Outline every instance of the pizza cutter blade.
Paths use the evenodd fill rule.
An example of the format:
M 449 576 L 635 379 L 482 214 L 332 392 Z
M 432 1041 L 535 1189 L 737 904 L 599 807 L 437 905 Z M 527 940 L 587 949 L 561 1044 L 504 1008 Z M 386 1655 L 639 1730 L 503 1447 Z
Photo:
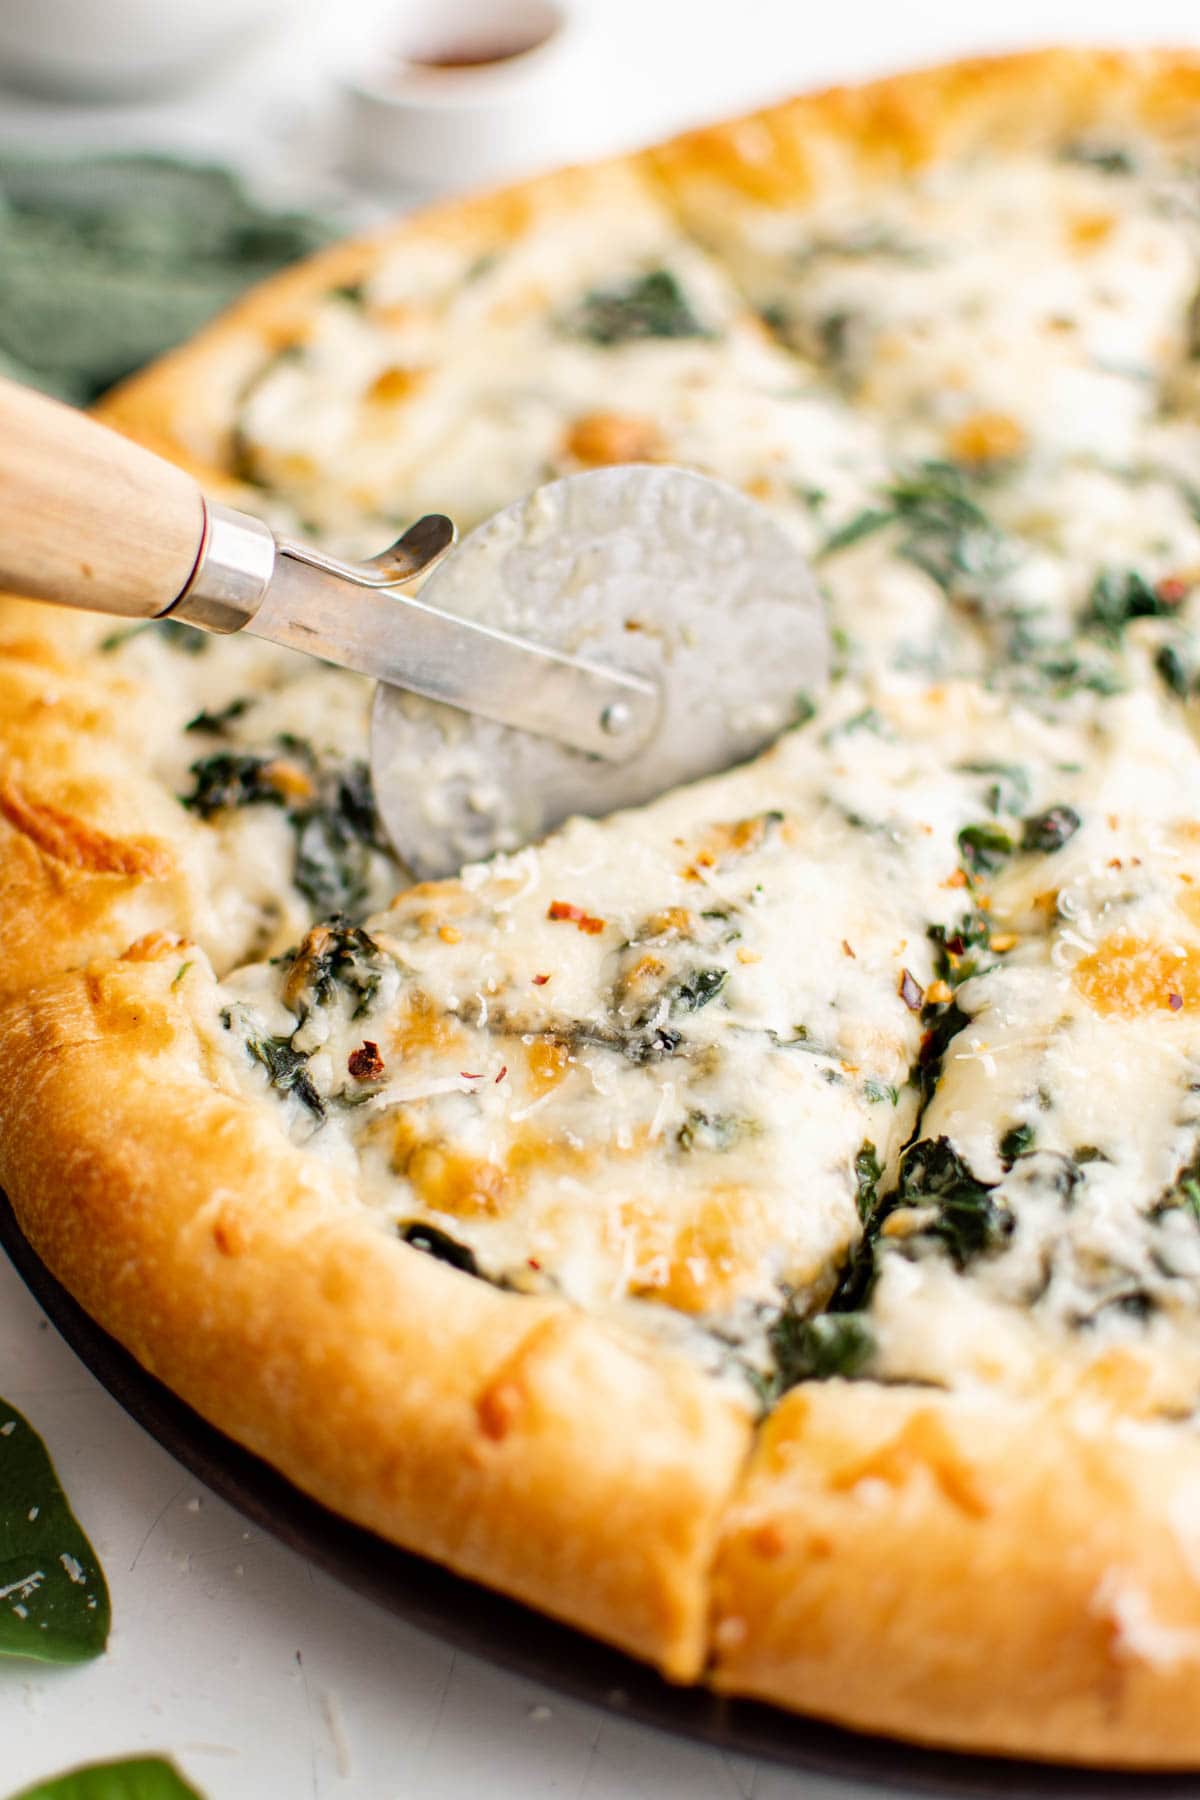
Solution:
M 572 813 L 604 814 L 750 758 L 797 718 L 801 698 L 827 679 L 828 642 L 819 595 L 795 544 L 761 507 L 741 492 L 688 470 L 658 465 L 601 468 L 553 482 L 494 516 L 457 545 L 450 520 L 430 514 L 374 560 L 353 564 L 275 534 L 261 519 L 206 500 L 189 474 L 61 404 L 0 379 L 0 587 L 62 604 L 134 619 L 176 619 L 218 634 L 243 630 L 375 677 L 371 767 L 379 810 L 399 854 L 419 876 L 433 876 L 540 836 Z
M 605 815 L 750 758 L 801 716 L 804 696 L 821 688 L 828 676 L 828 634 L 816 585 L 795 544 L 763 508 L 737 490 L 681 468 L 623 465 L 565 477 L 505 509 L 474 531 L 433 571 L 420 591 L 421 600 L 445 613 L 487 623 L 604 669 L 624 671 L 650 685 L 653 698 L 571 696 L 579 719 L 589 704 L 611 743 L 598 755 L 545 731 L 523 730 L 380 683 L 373 707 L 371 764 L 377 802 L 390 837 L 405 861 L 423 878 L 444 874 L 469 862 L 534 841 L 572 814 Z M 491 671 L 482 663 L 463 674 L 487 681 Z
M 828 678 L 828 635 L 816 585 L 796 545 L 762 507 L 738 490 L 686 469 L 658 465 L 621 465 L 572 475 L 546 485 L 490 518 L 457 544 L 450 520 L 430 514 L 370 564 L 352 564 L 270 533 L 255 520 L 212 507 L 210 553 L 170 615 L 216 630 L 238 628 L 376 677 L 370 765 L 377 807 L 398 854 L 418 878 L 433 878 L 539 838 L 571 814 L 603 815 L 747 760 L 798 719 L 803 701 Z M 275 561 L 253 606 L 221 593 L 222 573 L 248 566 L 247 545 L 234 540 L 238 531 L 268 539 Z M 421 581 L 417 597 L 397 591 Z

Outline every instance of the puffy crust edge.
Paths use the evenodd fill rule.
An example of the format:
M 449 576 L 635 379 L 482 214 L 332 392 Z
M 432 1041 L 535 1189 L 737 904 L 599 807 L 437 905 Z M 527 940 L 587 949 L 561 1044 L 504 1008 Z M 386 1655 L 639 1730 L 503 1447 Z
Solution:
M 1163 1422 L 1136 1422 L 1103 1409 L 834 1381 L 793 1391 L 767 1422 L 723 1528 L 713 1581 L 714 1684 L 726 1692 L 766 1699 L 848 1725 L 958 1749 L 1129 1767 L 1191 1767 L 1200 1761 L 1200 1447 Z
M 204 907 L 197 885 L 199 828 L 146 771 L 128 679 L 103 675 L 85 659 L 97 625 L 92 616 L 0 596 L 0 942 L 0 998 L 28 989 L 95 954 L 116 952 L 149 931 L 183 931 Z
M 338 288 L 363 282 L 392 250 L 424 243 L 450 245 L 472 258 L 509 245 L 542 220 L 629 196 L 653 201 L 652 181 L 634 156 L 557 170 L 505 189 L 454 198 L 423 209 L 369 235 L 337 243 L 255 286 L 192 339 L 109 391 L 93 409 L 103 421 L 192 470 L 199 480 L 228 489 L 238 476 L 235 422 L 240 397 L 267 357 L 295 342 L 313 307 Z
M 687 133 L 644 153 L 645 161 L 681 206 L 687 223 L 705 237 L 707 223 L 729 219 L 749 205 L 767 208 L 822 198 L 899 178 L 933 162 L 961 159 L 989 148 L 1010 150 L 1062 142 L 1098 127 L 1139 130 L 1162 139 L 1196 136 L 1200 89 L 1200 57 L 1192 50 L 1115 50 L 1060 48 L 963 60 L 791 99 L 737 119 Z
M 720 1513 L 743 1462 L 751 1427 L 743 1411 L 681 1358 L 650 1354 L 569 1307 L 501 1291 L 410 1249 L 361 1205 L 348 1178 L 282 1136 L 273 1108 L 224 1092 L 207 1071 L 197 1016 L 211 1000 L 212 979 L 199 956 L 177 988 L 178 951 L 172 946 L 156 959 L 100 961 L 0 1010 L 0 1088 L 9 1097 L 0 1176 L 34 1249 L 93 1316 L 197 1411 L 339 1514 L 650 1660 L 675 1679 L 696 1678 L 705 1658 L 708 1573 Z
M 540 217 L 586 205 L 590 197 L 632 185 L 657 195 L 702 242 L 724 237 L 749 204 L 770 207 L 855 190 L 901 176 L 927 163 L 968 155 L 986 146 L 1035 145 L 1103 125 L 1139 127 L 1155 136 L 1196 135 L 1200 93 L 1200 56 L 1194 52 L 1053 49 L 952 63 L 792 98 L 759 111 L 688 133 L 634 155 L 556 172 L 505 189 L 440 203 L 375 234 L 337 244 L 257 286 L 193 339 L 113 390 L 96 409 L 108 423 L 191 468 L 201 480 L 227 485 L 237 474 L 233 424 L 240 394 L 268 354 L 290 342 L 311 307 L 336 287 L 364 279 L 390 249 L 430 238 L 481 251 L 510 242 Z

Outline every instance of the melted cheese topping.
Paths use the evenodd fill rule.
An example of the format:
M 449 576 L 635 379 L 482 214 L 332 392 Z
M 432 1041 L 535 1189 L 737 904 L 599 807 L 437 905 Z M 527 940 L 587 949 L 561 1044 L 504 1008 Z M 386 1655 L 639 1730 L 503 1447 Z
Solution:
M 316 926 L 287 960 L 228 972 L 208 1032 L 224 1080 L 270 1107 L 315 1156 L 349 1166 L 382 1230 L 520 1290 L 547 1290 L 686 1347 L 715 1372 L 772 1396 L 793 1380 L 835 1373 L 1021 1389 L 1082 1385 L 1131 1410 L 1191 1414 L 1200 1384 L 1200 807 L 1200 598 L 1191 177 L 1136 144 L 935 169 L 852 204 L 740 209 L 701 250 L 636 182 L 607 174 L 495 244 L 418 236 L 356 293 L 329 296 L 251 382 L 237 427 L 244 469 L 313 530 L 366 550 L 419 510 L 448 508 L 467 524 L 551 475 L 604 461 L 672 459 L 711 471 L 763 498 L 814 556 L 834 623 L 838 676 L 813 718 L 758 763 L 603 823 L 573 822 L 547 842 L 381 906 L 390 867 L 368 843 L 353 908 L 366 927 Z M 244 700 L 207 747 L 295 759 L 316 786 L 363 752 L 362 690 L 349 679 L 228 643 L 193 661 L 139 639 L 118 658 L 175 657 L 189 708 Z M 226 971 L 252 946 L 301 937 L 304 809 L 252 789 L 211 813 L 213 915 L 197 928 Z M 196 778 L 181 705 L 150 750 L 176 791 Z
M 882 714 L 876 729 L 831 729 L 837 752 L 811 734 L 792 734 L 761 762 L 607 822 L 575 821 L 545 844 L 409 892 L 365 927 L 387 968 L 387 983 L 364 1014 L 354 984 L 320 1000 L 312 981 L 252 968 L 227 981 L 240 1030 L 223 1038 L 294 1035 L 327 1114 L 311 1141 L 320 1154 L 358 1156 L 366 1196 L 397 1223 L 428 1217 L 469 1248 L 492 1276 L 528 1288 L 551 1286 L 598 1311 L 650 1300 L 689 1321 L 701 1319 L 751 1355 L 785 1288 L 807 1307 L 827 1297 L 858 1227 L 855 1160 L 866 1138 L 887 1166 L 916 1121 L 916 1091 L 910 1079 L 922 1036 L 919 993 L 934 979 L 927 923 L 958 911 L 956 833 L 972 814 L 974 783 L 944 766 L 937 709 L 901 743 Z M 878 822 L 866 829 L 856 808 L 870 802 Z

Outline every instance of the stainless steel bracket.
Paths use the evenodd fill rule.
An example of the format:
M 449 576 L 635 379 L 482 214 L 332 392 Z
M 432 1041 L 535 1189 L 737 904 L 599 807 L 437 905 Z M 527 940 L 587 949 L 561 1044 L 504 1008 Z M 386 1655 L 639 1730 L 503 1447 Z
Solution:
M 186 588 L 164 615 L 189 622 L 214 633 L 229 634 L 247 626 L 256 614 L 274 574 L 278 555 L 283 555 L 357 587 L 374 590 L 402 587 L 428 572 L 456 542 L 456 527 L 445 515 L 431 514 L 420 519 L 387 550 L 361 564 L 338 559 L 309 545 L 277 537 L 263 521 L 232 508 L 206 501 L 204 534 L 196 566 Z

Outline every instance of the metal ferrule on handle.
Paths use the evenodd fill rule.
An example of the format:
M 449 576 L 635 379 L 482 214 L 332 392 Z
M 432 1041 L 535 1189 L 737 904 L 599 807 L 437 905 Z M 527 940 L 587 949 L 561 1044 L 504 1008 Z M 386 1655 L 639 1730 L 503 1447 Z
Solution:
M 228 634 L 246 627 L 253 619 L 267 591 L 276 566 L 277 542 L 273 532 L 260 520 L 230 508 L 206 501 L 204 534 L 197 563 L 187 587 L 163 616 L 188 622 L 214 633 Z

